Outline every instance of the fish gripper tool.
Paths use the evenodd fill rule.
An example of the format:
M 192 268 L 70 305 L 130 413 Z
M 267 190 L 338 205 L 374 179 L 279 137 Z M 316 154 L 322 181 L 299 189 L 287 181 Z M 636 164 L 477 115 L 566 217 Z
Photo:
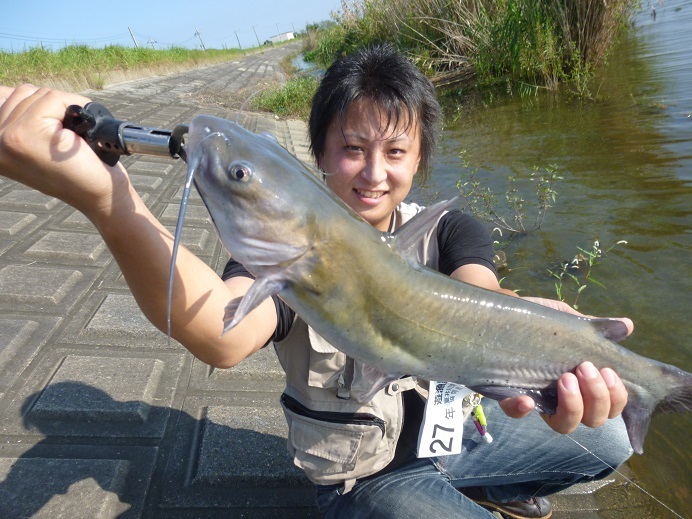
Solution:
M 123 155 L 139 154 L 166 157 L 176 159 L 181 158 L 186 161 L 186 153 L 184 145 L 184 138 L 189 128 L 185 125 L 177 125 L 172 131 L 164 129 L 150 128 L 128 122 L 115 119 L 106 107 L 96 102 L 90 102 L 83 107 L 76 105 L 71 105 L 67 108 L 63 124 L 64 128 L 70 129 L 85 139 L 100 159 L 105 163 L 111 166 L 115 165 Z

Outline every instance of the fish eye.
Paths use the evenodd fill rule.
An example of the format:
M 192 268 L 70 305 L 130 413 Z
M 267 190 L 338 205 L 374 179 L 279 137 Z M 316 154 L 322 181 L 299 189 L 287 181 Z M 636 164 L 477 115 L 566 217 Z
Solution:
M 253 170 L 252 165 L 243 161 L 238 161 L 231 163 L 228 169 L 228 175 L 231 180 L 237 181 L 246 182 L 250 180 L 253 174 Z

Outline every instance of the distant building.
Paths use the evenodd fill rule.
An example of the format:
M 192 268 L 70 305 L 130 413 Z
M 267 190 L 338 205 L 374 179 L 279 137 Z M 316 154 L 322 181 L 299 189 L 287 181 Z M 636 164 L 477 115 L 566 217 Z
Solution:
M 292 32 L 285 32 L 287 33 L 282 33 L 275 36 L 270 37 L 265 43 L 277 43 L 294 39 L 296 35 Z

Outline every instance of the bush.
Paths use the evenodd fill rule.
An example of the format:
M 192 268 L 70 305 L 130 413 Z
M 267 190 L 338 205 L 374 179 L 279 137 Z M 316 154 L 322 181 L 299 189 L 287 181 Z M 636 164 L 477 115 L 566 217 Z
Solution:
M 309 54 L 320 66 L 328 66 L 333 60 L 362 46 L 384 41 L 390 42 L 406 53 L 438 84 L 450 84 L 473 81 L 485 84 L 508 80 L 542 86 L 554 90 L 561 81 L 577 79 L 584 81 L 605 58 L 608 50 L 639 4 L 636 0 L 477 0 L 343 0 L 341 13 L 335 16 L 335 23 L 321 31 Z

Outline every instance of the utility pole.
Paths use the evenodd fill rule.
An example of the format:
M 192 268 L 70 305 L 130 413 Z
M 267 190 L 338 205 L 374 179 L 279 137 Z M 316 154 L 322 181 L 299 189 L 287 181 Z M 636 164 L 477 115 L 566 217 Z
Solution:
M 132 32 L 131 28 L 128 25 L 128 29 L 130 33 L 134 43 L 135 47 L 138 48 L 138 44 L 133 33 Z
M 150 37 L 149 38 L 149 42 L 153 50 L 154 49 L 155 51 L 155 48 L 154 44 L 157 43 L 157 42 Z
M 257 42 L 259 47 L 260 46 L 261 46 L 255 27 L 256 26 L 253 26 L 253 30 L 256 36 Z
M 238 42 L 239 49 L 242 50 L 242 47 L 239 40 L 238 36 L 237 31 L 234 31 L 236 36 L 236 38 Z
M 202 33 L 196 28 L 195 36 L 198 36 L 201 43 L 202 50 L 205 51 L 206 49 L 204 45 L 204 43 L 201 37 L 201 35 Z

